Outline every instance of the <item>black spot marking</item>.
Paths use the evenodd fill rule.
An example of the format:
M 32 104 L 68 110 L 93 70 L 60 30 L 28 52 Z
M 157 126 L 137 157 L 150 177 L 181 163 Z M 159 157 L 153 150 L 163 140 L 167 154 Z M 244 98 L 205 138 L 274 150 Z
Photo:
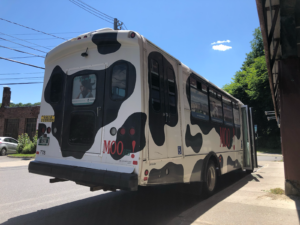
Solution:
M 149 95 L 149 126 L 152 137 L 154 141 L 157 146 L 161 146 L 164 144 L 165 140 L 164 126 L 167 125 L 171 127 L 175 127 L 178 122 L 178 94 L 176 76 L 172 65 L 161 53 L 157 52 L 150 52 L 148 59 L 148 81 L 150 94 Z M 158 63 L 159 69 L 158 74 L 159 72 L 160 98 L 161 102 L 160 103 L 160 110 L 158 111 L 154 110 L 152 103 L 153 93 L 151 90 L 151 60 L 153 59 Z M 168 86 L 168 74 L 170 71 L 173 73 L 175 86 L 174 88 L 175 94 L 175 105 L 176 113 L 170 113 L 170 106 L 168 103 L 169 99 Z
M 191 126 L 187 125 L 185 138 L 186 146 L 188 147 L 192 146 L 191 147 L 195 153 L 199 153 L 202 146 L 203 142 L 202 134 L 200 133 L 198 133 L 194 136 L 192 136 L 190 131 L 190 127 Z
M 120 154 L 119 155 L 117 151 L 115 151 L 113 155 L 111 151 L 110 153 L 113 159 L 118 160 L 122 158 L 127 153 L 133 153 L 141 151 L 145 146 L 146 142 L 145 131 L 145 126 L 147 117 L 145 113 L 135 113 L 131 115 L 130 115 L 123 125 L 120 127 L 125 129 L 125 134 L 123 135 L 120 133 L 121 129 L 118 130 L 116 141 L 116 144 L 114 143 L 111 148 L 113 149 L 117 147 L 116 145 L 121 141 L 123 145 L 123 150 L 122 154 Z M 135 131 L 134 135 L 130 135 L 130 129 L 132 129 L 132 127 Z M 121 153 L 121 149 L 120 148 L 118 152 Z M 122 145 L 120 144 L 119 144 L 119 149 Z M 133 147 L 133 140 L 134 142 L 134 150 Z
M 227 170 L 229 171 L 239 168 L 241 168 L 241 164 L 240 163 L 237 159 L 234 161 L 232 159 L 229 155 L 227 158 Z
M 162 184 L 179 183 L 183 183 L 183 174 L 184 170 L 182 165 L 180 164 L 178 164 L 178 165 L 171 162 L 168 162 L 163 168 L 159 169 L 152 169 L 149 174 L 148 183 L 149 184 Z
M 102 127 L 110 123 L 116 119 L 120 108 L 123 102 L 127 100 L 132 94 L 134 90 L 136 81 L 136 71 L 134 66 L 129 62 L 123 60 L 119 60 L 113 64 L 108 68 L 104 70 L 83 70 L 71 75 L 66 75 L 62 69 L 58 66 L 55 67 L 46 86 L 44 94 L 45 101 L 51 105 L 54 111 L 55 118 L 55 122 L 52 123 L 52 132 L 56 128 L 56 133 L 53 132 L 53 135 L 57 140 L 61 148 L 63 157 L 73 156 L 74 158 L 81 159 L 87 150 L 88 151 L 94 143 L 97 131 Z M 75 76 L 82 75 L 86 75 L 88 74 L 95 74 L 97 81 L 96 88 L 97 86 L 96 95 L 96 99 L 92 105 L 78 106 L 72 104 L 72 96 L 73 80 Z M 82 113 L 94 115 L 95 120 L 94 127 L 91 127 L 92 132 L 91 139 L 88 144 L 69 144 L 69 135 L 71 127 L 71 121 L 72 115 L 80 114 Z M 113 67 L 120 63 L 127 63 L 127 89 L 125 98 L 120 100 L 113 100 L 110 98 L 111 92 L 110 85 Z M 58 102 L 52 102 L 50 98 L 51 96 L 51 83 L 52 79 L 55 74 L 59 74 L 61 77 L 62 91 L 62 96 Z M 100 115 L 97 116 L 97 108 L 101 107 Z M 105 101 L 103 100 L 105 95 Z
M 117 40 L 117 32 L 113 32 L 115 33 L 100 33 L 93 35 L 92 40 L 97 46 L 98 52 L 101 54 L 108 54 L 113 53 L 119 50 L 121 46 L 121 45 Z
M 197 161 L 194 167 L 191 175 L 190 182 L 197 182 L 201 181 L 201 174 L 203 165 L 203 161 L 205 160 L 201 159 Z
M 39 123 L 38 126 L 38 137 L 40 137 L 46 132 L 46 128 L 47 128 L 45 124 L 41 123 Z M 44 133 L 43 131 L 44 128 Z

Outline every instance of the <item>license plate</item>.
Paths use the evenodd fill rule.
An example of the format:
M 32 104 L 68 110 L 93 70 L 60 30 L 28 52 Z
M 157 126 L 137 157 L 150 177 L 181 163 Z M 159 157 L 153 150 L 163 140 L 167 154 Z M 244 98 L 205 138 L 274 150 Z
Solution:
M 48 137 L 40 137 L 39 140 L 38 145 L 48 146 L 49 144 L 49 142 L 50 138 Z

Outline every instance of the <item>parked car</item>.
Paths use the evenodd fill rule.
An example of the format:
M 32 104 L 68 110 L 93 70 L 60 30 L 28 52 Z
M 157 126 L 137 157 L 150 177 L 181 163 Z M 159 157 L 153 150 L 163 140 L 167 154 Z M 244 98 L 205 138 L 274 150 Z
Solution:
M 16 153 L 17 151 L 17 149 L 18 141 L 13 138 L 9 137 L 0 137 L 0 155 L 3 156 L 7 154 L 8 153 Z

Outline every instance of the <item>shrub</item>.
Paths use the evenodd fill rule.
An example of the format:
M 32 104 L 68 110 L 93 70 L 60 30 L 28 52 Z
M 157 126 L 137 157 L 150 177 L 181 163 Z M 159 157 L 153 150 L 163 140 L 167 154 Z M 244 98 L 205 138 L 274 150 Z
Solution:
M 34 154 L 36 152 L 37 140 L 37 131 L 35 137 L 34 135 L 32 142 L 30 139 L 27 133 L 26 133 L 19 135 L 18 140 L 17 152 L 20 154 Z

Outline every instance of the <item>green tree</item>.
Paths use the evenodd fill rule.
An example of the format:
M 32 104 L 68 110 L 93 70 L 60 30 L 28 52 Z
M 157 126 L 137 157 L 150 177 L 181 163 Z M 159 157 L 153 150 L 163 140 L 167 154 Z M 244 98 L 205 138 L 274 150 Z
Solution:
M 280 147 L 279 129 L 275 120 L 268 121 L 263 111 L 273 111 L 274 109 L 269 85 L 268 74 L 264 53 L 262 36 L 258 27 L 253 33 L 254 39 L 250 42 L 251 44 L 252 51 L 246 54 L 246 58 L 242 66 L 240 71 L 237 71 L 233 78 L 231 83 L 224 85 L 223 89 L 240 100 L 246 105 L 253 107 L 253 117 L 254 123 L 258 125 L 258 133 L 260 137 L 259 143 L 260 147 L 265 147 L 276 148 Z

